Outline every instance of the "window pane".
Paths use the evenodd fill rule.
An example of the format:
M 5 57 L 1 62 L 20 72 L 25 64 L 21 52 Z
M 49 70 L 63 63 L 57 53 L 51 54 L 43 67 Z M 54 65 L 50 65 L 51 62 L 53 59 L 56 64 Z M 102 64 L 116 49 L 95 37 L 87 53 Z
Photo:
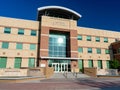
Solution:
M 79 69 L 83 69 L 83 60 L 78 60 L 78 63 Z
M 96 42 L 100 42 L 100 37 L 96 37 Z
M 0 57 L 0 68 L 6 68 L 7 61 L 7 57 Z
M 30 50 L 36 50 L 36 44 L 30 44 Z
M 104 42 L 108 42 L 108 38 L 104 38 Z
M 10 34 L 11 32 L 11 28 L 9 27 L 5 27 L 4 29 L 4 33 L 6 33 Z
M 102 60 L 98 60 L 98 68 L 101 69 L 102 69 Z
M 35 58 L 29 58 L 28 66 L 31 67 L 35 67 Z
M 93 60 L 88 60 L 88 65 L 91 69 L 93 66 Z
M 91 36 L 87 36 L 87 41 L 91 41 Z
M 9 43 L 7 42 L 2 42 L 2 48 L 8 49 L 9 45 Z
M 31 36 L 36 36 L 36 31 L 35 30 L 31 30 Z
M 110 69 L 110 61 L 108 60 L 106 61 L 107 67 L 107 69 Z
M 24 29 L 19 29 L 18 32 L 19 35 L 24 35 Z
M 107 48 L 105 51 L 105 54 L 110 54 L 110 52 Z
M 22 59 L 21 57 L 16 57 L 14 63 L 14 68 L 20 68 L 21 67 L 21 63 Z
M 17 43 L 16 45 L 16 49 L 23 49 L 23 44 L 21 43 Z
M 88 53 L 92 53 L 92 48 L 88 48 Z
M 97 47 L 97 54 L 101 54 L 101 49 L 98 49 Z
M 80 40 L 82 40 L 82 36 L 80 35 L 78 35 L 77 39 Z
M 83 52 L 83 48 L 81 47 L 79 47 L 78 50 L 78 52 L 82 53 Z

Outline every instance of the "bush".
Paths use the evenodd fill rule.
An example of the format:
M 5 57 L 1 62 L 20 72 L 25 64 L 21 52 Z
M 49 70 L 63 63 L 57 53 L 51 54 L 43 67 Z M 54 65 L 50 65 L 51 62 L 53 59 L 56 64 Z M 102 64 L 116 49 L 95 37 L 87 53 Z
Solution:
M 118 69 L 119 66 L 120 68 L 120 62 L 119 61 L 115 59 L 116 60 L 111 60 L 110 63 L 110 68 L 114 69 Z

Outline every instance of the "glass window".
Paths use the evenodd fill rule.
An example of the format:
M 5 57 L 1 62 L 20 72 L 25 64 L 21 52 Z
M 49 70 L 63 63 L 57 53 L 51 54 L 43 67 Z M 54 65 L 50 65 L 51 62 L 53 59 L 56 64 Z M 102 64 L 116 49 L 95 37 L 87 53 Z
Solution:
M 87 41 L 91 41 L 91 36 L 87 36 Z
M 78 52 L 82 53 L 83 52 L 83 48 L 81 47 L 79 47 L 78 50 Z
M 31 36 L 36 36 L 36 30 L 31 30 Z
M 30 50 L 36 50 L 36 44 L 30 44 Z
M 35 58 L 29 58 L 28 66 L 31 67 L 35 67 Z
M 102 60 L 98 60 L 98 68 L 101 69 L 103 68 L 102 64 Z
M 110 54 L 110 51 L 107 49 L 105 49 L 105 54 Z
M 108 38 L 104 38 L 104 42 L 108 43 L 106 42 L 108 42 Z
M 88 53 L 92 53 L 92 48 L 88 48 Z
M 21 63 L 22 59 L 21 57 L 15 57 L 14 66 L 14 68 L 20 68 L 21 67 Z
M 106 61 L 107 69 L 110 69 L 110 60 L 108 60 Z
M 24 29 L 20 29 L 19 27 L 18 32 L 19 35 L 24 35 Z
M 11 28 L 9 27 L 5 27 L 4 29 L 4 33 L 10 34 L 11 32 Z
M 82 40 L 82 36 L 80 35 L 78 35 L 77 39 L 80 40 Z
M 88 60 L 88 64 L 89 68 L 92 68 L 93 66 L 93 60 Z
M 97 48 L 96 51 L 97 49 L 97 54 L 101 54 L 101 49 Z
M 23 49 L 23 44 L 21 43 L 16 43 L 16 49 Z
M 2 48 L 8 49 L 9 45 L 9 43 L 7 42 L 2 42 Z
M 0 57 L 0 68 L 6 68 L 7 61 L 7 57 Z
M 83 69 L 83 64 L 84 66 L 83 61 L 84 60 L 78 60 L 78 63 L 79 69 Z
M 96 42 L 100 42 L 100 37 L 96 37 Z

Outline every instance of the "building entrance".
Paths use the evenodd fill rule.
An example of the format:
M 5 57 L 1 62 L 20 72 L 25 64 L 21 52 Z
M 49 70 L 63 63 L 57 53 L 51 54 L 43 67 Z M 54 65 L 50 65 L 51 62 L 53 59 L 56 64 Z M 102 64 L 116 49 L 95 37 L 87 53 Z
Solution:
M 68 72 L 68 63 L 52 63 L 52 67 L 54 68 L 54 72 L 66 72 L 64 71 Z

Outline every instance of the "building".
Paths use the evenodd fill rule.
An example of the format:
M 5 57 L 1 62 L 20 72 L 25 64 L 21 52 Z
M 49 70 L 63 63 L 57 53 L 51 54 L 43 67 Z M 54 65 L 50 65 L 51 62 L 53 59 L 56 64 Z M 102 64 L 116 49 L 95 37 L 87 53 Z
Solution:
M 16 19 L 12 18 L 0 17 L 0 68 L 10 68 L 31 67 L 54 67 L 56 72 L 72 71 L 75 68 L 83 69 L 85 67 L 94 67 L 101 68 L 106 69 L 104 68 L 109 68 L 109 60 L 111 60 L 111 56 L 109 47 L 111 43 L 115 42 L 116 38 L 120 38 L 120 33 L 111 31 L 97 29 L 81 27 L 77 26 L 77 20 L 80 19 L 81 15 L 74 11 L 70 9 L 64 7 L 58 6 L 44 6 L 46 7 L 42 7 L 38 8 L 38 14 L 37 21 L 28 20 Z

